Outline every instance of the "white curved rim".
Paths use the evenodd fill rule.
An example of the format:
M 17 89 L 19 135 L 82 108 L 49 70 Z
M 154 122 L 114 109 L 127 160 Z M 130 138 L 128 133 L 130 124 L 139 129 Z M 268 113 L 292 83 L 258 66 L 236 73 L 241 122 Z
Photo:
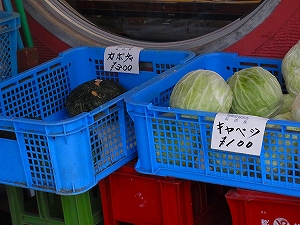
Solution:
M 50 32 L 65 43 L 73 47 L 85 45 L 100 46 L 105 46 L 123 44 L 138 46 L 146 48 L 165 49 L 171 49 L 192 50 L 198 53 L 217 51 L 222 50 L 236 42 L 246 35 L 264 21 L 274 10 L 281 0 L 265 0 L 253 11 L 246 16 L 231 23 L 223 28 L 205 35 L 195 38 L 182 41 L 172 42 L 165 42 L 161 43 L 157 42 L 149 42 L 133 40 L 113 34 L 99 28 L 95 25 L 87 20 L 72 8 L 63 0 L 25 0 L 23 4 L 27 12 L 37 21 Z

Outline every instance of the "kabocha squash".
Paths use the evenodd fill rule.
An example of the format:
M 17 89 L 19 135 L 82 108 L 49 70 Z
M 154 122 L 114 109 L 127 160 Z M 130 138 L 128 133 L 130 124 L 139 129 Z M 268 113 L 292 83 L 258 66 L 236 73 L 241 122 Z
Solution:
M 75 116 L 83 112 L 88 112 L 111 100 L 127 91 L 123 86 L 116 82 L 112 80 L 104 80 L 96 79 L 98 80 L 93 80 L 85 82 L 73 89 L 67 98 L 66 105 L 67 110 L 71 116 Z

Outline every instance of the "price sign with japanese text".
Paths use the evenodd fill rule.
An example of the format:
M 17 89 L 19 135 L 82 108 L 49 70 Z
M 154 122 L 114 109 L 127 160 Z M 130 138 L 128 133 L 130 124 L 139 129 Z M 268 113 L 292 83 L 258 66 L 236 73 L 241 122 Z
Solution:
M 104 69 L 105 71 L 116 72 L 139 74 L 139 55 L 142 48 L 138 47 L 130 46 L 121 45 L 117 46 L 112 46 L 106 47 L 104 54 Z
M 269 119 L 260 117 L 247 115 L 235 114 L 218 113 L 215 118 L 213 128 L 211 146 L 212 149 L 215 149 L 247 154 L 254 155 L 260 155 L 266 123 Z

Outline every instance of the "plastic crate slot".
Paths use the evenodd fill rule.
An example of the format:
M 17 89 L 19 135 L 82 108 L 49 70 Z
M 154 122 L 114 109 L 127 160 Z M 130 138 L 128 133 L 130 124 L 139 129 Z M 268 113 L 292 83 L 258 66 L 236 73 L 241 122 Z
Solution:
M 120 82 L 119 77 L 119 73 L 117 72 L 104 71 L 104 64 L 103 60 L 94 60 L 94 65 L 97 76 L 97 79 L 108 79 L 113 80 L 117 82 Z
M 297 147 L 299 143 L 299 138 L 300 136 L 292 133 L 291 134 L 287 134 L 277 131 L 273 130 L 270 132 L 266 132 L 264 140 L 264 149 L 263 162 L 265 166 L 266 172 L 266 179 L 270 179 L 275 181 L 288 182 L 291 180 L 286 178 L 293 174 L 293 169 L 295 166 L 297 161 L 299 160 L 298 155 L 298 151 Z
M 132 119 L 129 115 L 125 109 L 125 116 L 126 138 L 126 151 L 132 151 L 132 149 L 136 149 L 136 145 L 137 145 L 136 141 L 136 137 L 134 127 L 134 123 Z
M 59 69 L 64 67 L 62 63 L 58 62 L 58 63 L 53 64 L 49 66 L 49 70 L 52 71 L 59 70 Z M 43 69 L 45 70 L 41 70 L 41 71 L 37 73 L 38 75 L 42 73 L 46 73 L 44 72 L 48 71 L 48 69 Z M 72 64 L 70 63 L 68 65 L 70 68 Z
M 39 77 L 40 76 L 44 75 L 45 73 L 49 71 L 49 68 L 45 67 L 47 68 L 38 69 L 40 70 L 36 71 L 35 76 Z
M 16 82 L 12 82 L 7 85 L 3 87 L 1 87 L 1 92 L 5 92 L 9 89 L 15 88 L 14 87 L 18 84 Z
M 122 129 L 120 123 L 118 116 L 118 111 L 112 113 L 112 112 L 105 117 L 103 117 L 99 120 L 94 123 L 90 128 L 91 138 L 91 143 L 93 147 L 95 147 L 92 153 L 93 157 L 94 167 L 98 173 L 115 162 L 126 155 L 125 147 L 124 148 L 120 129 Z
M 18 81 L 19 84 L 24 83 L 22 82 L 26 82 L 32 79 L 33 77 L 33 75 L 28 75 L 30 76 L 27 76 L 19 80 Z
M 0 66 L 1 78 L 2 80 L 12 76 L 13 75 L 14 75 L 12 70 L 13 64 L 11 60 L 12 60 L 13 49 L 11 49 L 11 45 L 13 44 L 12 40 L 11 35 L 10 33 L 5 33 L 0 35 L 1 50 L 0 57 L 1 58 L 0 62 Z
M 115 72 L 101 71 L 98 73 L 98 77 L 96 78 L 101 79 L 108 79 L 113 80 L 117 82 L 119 82 L 119 73 Z
M 204 154 L 198 147 L 201 142 L 199 139 L 200 130 L 198 126 L 194 127 L 192 123 L 184 122 L 184 123 L 173 120 L 164 119 L 162 117 L 158 119 L 152 119 L 152 125 L 153 131 L 154 143 L 156 150 L 156 161 L 159 163 L 166 164 L 170 166 L 179 166 L 199 169 L 204 160 L 202 158 Z M 189 133 L 189 135 L 185 135 L 185 131 Z
M 16 136 L 15 132 L 11 131 L 4 130 L 0 130 L 0 138 L 3 138 L 12 140 L 16 140 Z M 12 128 L 11 128 L 12 130 L 14 129 Z
M 259 66 L 259 63 L 253 62 L 248 62 L 250 61 L 246 62 L 240 62 L 240 65 L 243 67 L 252 67 Z
M 273 68 L 278 69 L 279 68 L 278 64 L 268 63 L 262 63 L 258 64 L 262 67 L 267 68 Z
M 53 168 L 50 155 L 49 148 L 46 141 L 44 136 L 40 135 L 28 134 L 24 133 L 24 143 L 27 154 L 28 160 L 28 164 L 30 169 L 30 173 L 32 177 L 32 182 L 34 186 L 38 186 L 45 187 L 55 188 L 55 185 L 53 173 Z
M 165 105 L 163 104 L 168 103 L 173 89 L 173 87 L 170 88 L 162 92 L 160 92 L 158 96 L 152 98 L 150 102 L 155 106 L 160 105 Z
M 102 65 L 103 66 L 104 65 L 103 60 L 96 59 L 94 60 L 96 66 L 97 65 Z M 91 63 L 93 61 L 90 57 L 90 59 L 89 59 Z M 100 70 L 104 70 L 104 66 L 103 68 L 99 68 Z
M 156 74 L 160 74 L 171 68 L 175 66 L 176 65 L 170 64 L 155 64 L 156 72 Z
M 152 72 L 154 71 L 153 67 L 153 63 L 151 62 L 139 62 L 139 70 L 142 71 Z
M 248 161 L 246 157 L 242 155 L 239 155 L 234 153 L 226 154 L 226 152 L 219 151 L 215 150 L 216 151 L 209 151 L 208 154 L 209 163 L 209 167 L 212 171 L 216 173 L 220 173 L 229 175 L 240 176 L 246 175 L 247 176 L 249 171 L 254 171 L 253 163 L 252 165 L 253 160 Z
M 238 71 L 240 69 L 236 68 L 232 68 L 232 72 L 234 73 Z
M 66 106 L 64 106 L 66 99 L 70 92 L 70 82 L 69 73 L 67 69 L 59 66 L 62 64 L 56 64 L 56 70 L 42 75 L 37 79 L 39 90 L 40 99 L 40 103 L 42 106 L 43 118 L 48 117 L 53 114 L 62 110 Z
M 8 116 L 21 117 L 32 117 L 31 115 L 41 114 L 40 113 L 36 113 L 34 109 L 37 109 L 38 102 L 38 98 L 35 94 L 35 82 L 33 81 L 28 80 L 26 83 L 25 80 L 19 86 L 15 86 L 15 85 L 10 87 L 6 86 L 6 91 L 3 91 L 2 98 L 3 96 L 3 102 L 5 106 L 3 113 Z M 13 90 L 12 87 L 16 87 Z

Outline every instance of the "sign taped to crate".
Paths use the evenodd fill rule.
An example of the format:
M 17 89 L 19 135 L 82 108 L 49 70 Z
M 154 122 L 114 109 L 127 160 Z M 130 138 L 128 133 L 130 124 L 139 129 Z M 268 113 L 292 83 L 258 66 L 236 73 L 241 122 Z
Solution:
M 213 127 L 211 147 L 213 149 L 223 150 L 227 151 L 247 154 L 254 155 L 260 155 L 266 123 L 269 119 L 260 117 L 248 115 L 234 114 L 221 113 L 217 113 L 214 122 Z
M 117 46 L 110 46 L 105 49 L 104 58 L 104 69 L 105 71 L 114 72 L 119 72 L 128 73 L 139 74 L 139 56 L 140 52 L 143 48 L 133 46 L 119 45 Z

